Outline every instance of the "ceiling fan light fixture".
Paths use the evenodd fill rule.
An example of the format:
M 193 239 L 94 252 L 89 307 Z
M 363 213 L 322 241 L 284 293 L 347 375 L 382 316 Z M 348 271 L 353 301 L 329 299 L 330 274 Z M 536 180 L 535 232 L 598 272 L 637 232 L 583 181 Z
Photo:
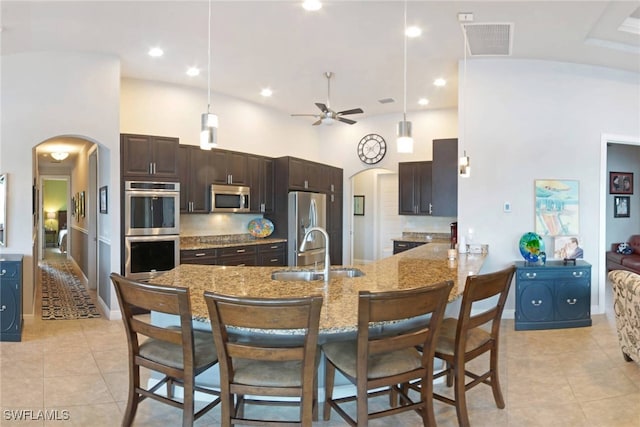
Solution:
M 412 123 L 408 121 L 405 120 L 398 122 L 397 131 L 397 153 L 413 153 L 413 148 L 414 142 L 412 136 Z
M 61 161 L 65 159 L 69 156 L 69 154 L 68 152 L 64 152 L 60 151 L 62 152 L 52 152 L 50 156 L 56 160 Z

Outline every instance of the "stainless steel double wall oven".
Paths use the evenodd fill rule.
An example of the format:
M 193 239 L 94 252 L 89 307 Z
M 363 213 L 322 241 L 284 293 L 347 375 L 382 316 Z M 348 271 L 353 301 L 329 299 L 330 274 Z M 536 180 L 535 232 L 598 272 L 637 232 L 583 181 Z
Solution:
M 126 181 L 124 192 L 124 218 L 125 252 L 124 273 L 127 277 L 138 280 L 146 281 L 161 273 L 172 269 L 179 264 L 180 239 L 179 232 L 179 214 L 180 192 L 179 182 L 168 182 Z

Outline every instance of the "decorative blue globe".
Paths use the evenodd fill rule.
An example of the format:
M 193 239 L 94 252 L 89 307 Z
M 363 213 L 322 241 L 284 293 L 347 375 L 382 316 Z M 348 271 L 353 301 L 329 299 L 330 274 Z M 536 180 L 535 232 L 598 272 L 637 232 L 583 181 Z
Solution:
M 519 248 L 520 252 L 524 259 L 528 262 L 537 262 L 541 254 L 545 251 L 545 247 L 544 242 L 541 236 L 533 232 L 529 232 L 524 234 L 521 238 L 519 242 Z

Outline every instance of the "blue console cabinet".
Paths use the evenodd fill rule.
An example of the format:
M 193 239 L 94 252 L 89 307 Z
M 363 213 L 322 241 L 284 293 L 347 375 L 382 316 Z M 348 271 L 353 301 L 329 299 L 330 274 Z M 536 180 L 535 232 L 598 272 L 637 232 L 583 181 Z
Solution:
M 14 255 L 4 254 L 0 256 L 0 341 L 21 341 L 22 323 L 22 275 L 23 255 Z
M 577 260 L 574 266 L 572 262 L 564 265 L 563 261 L 549 261 L 544 265 L 536 265 L 519 261 L 515 262 L 516 268 L 516 297 L 515 330 L 549 329 L 591 326 L 592 322 L 590 315 L 591 281 L 591 265 L 583 260 Z

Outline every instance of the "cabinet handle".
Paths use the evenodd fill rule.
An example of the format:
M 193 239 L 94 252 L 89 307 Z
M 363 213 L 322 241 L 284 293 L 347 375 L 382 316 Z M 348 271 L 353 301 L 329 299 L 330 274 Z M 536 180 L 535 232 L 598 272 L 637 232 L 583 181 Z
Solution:
M 543 305 L 542 304 L 542 300 L 533 300 L 531 301 L 532 305 L 537 306 Z
M 574 277 L 578 278 L 583 276 L 584 272 L 582 271 L 573 271 L 572 273 L 573 277 Z
M 206 253 L 197 253 L 193 256 L 197 257 L 201 257 L 206 255 Z
M 269 248 L 273 249 L 277 249 L 278 247 L 278 245 L 274 245 Z
M 6 274 L 6 269 L 2 269 L 1 273 L 0 271 L 0 276 L 2 276 Z
M 407 245 L 405 244 L 397 244 L 397 247 L 407 247 Z
M 244 263 L 236 265 L 242 267 L 245 266 L 247 265 Z
M 332 192 L 336 191 L 334 189 L 334 184 L 331 184 L 331 192 Z
M 577 299 L 575 298 L 571 299 L 568 299 L 566 300 L 568 304 L 573 305 L 575 305 L 577 303 Z
M 308 187 L 308 180 L 305 180 L 304 183 L 304 188 L 307 189 Z
M 0 312 L 5 311 L 7 307 L 5 306 L 7 305 L 2 305 L 0 308 Z
M 228 183 L 231 184 L 233 183 L 233 178 L 232 174 L 229 174 L 228 177 Z
M 331 201 L 332 203 L 335 202 L 335 198 L 334 194 L 331 194 Z
M 243 253 L 247 250 L 245 249 L 238 249 L 237 248 L 236 253 Z
M 429 203 L 429 213 L 431 216 L 432 212 L 432 205 L 433 204 Z
M 534 278 L 538 275 L 535 273 L 530 273 L 528 272 L 525 274 L 527 278 Z
M 269 260 L 271 261 L 269 262 L 273 262 L 271 263 L 276 262 L 280 260 L 278 258 L 274 258 Z
M 153 175 L 153 163 L 149 163 L 149 168 L 148 168 L 150 176 L 152 173 Z
M 261 203 L 260 208 L 261 212 L 265 212 L 266 208 L 265 207 L 265 203 Z
M 153 164 L 153 174 L 156 174 L 157 172 L 157 164 L 155 161 Z

